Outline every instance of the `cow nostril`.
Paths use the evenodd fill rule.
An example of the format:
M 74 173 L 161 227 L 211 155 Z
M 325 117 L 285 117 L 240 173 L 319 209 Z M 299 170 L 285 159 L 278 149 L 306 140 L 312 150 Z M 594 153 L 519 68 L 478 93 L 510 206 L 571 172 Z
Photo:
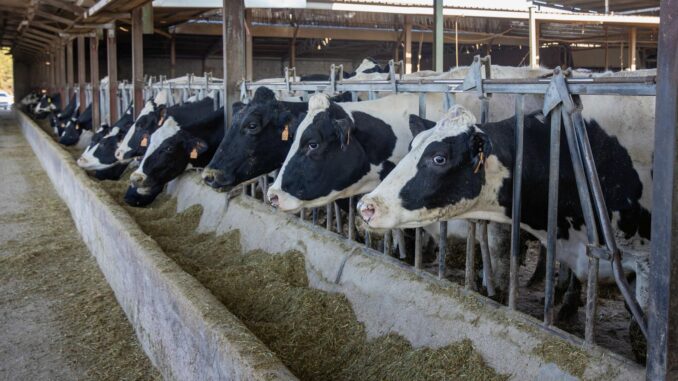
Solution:
M 214 175 L 210 174 L 203 174 L 203 179 L 205 183 L 209 184 L 213 182 L 214 182 Z
M 363 219 L 367 222 L 368 222 L 374 217 L 375 211 L 375 207 L 371 204 L 364 204 L 360 206 L 360 213 Z
M 270 202 L 273 207 L 278 207 L 279 205 L 279 197 L 276 195 L 274 194 L 270 196 L 269 199 Z

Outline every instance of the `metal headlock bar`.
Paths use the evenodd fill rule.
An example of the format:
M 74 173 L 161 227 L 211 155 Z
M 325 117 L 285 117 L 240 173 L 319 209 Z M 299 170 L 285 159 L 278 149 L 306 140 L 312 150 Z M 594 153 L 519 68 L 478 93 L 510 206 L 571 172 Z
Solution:
M 642 332 L 647 338 L 647 323 L 641 307 L 630 291 L 621 266 L 621 253 L 616 244 L 604 200 L 582 114 L 581 95 L 656 96 L 655 76 L 632 77 L 572 78 L 569 70 L 563 71 L 556 67 L 551 78 L 527 79 L 492 79 L 490 57 L 475 56 L 465 79 L 403 79 L 404 67 L 402 62 L 390 61 L 389 78 L 385 80 L 343 80 L 343 65 L 331 65 L 328 81 L 299 81 L 295 68 L 285 68 L 284 81 L 260 83 L 245 81 L 240 84 L 241 101 L 247 101 L 258 87 L 264 86 L 272 90 L 290 94 L 302 94 L 304 100 L 308 100 L 309 92 L 341 93 L 349 90 L 353 101 L 358 101 L 358 92 L 367 92 L 369 99 L 376 99 L 378 93 L 419 92 L 419 117 L 426 117 L 426 93 L 442 93 L 445 111 L 455 104 L 455 92 L 476 92 L 481 103 L 481 123 L 489 122 L 489 100 L 493 93 L 515 94 L 515 146 L 515 152 L 508 303 L 509 309 L 516 309 L 520 252 L 520 232 L 524 134 L 524 94 L 544 94 L 543 115 L 551 114 L 551 124 L 547 232 L 547 260 L 544 306 L 544 325 L 553 325 L 559 164 L 561 143 L 560 139 L 561 129 L 565 130 L 567 144 L 574 170 L 578 193 L 587 230 L 588 279 L 586 311 L 585 342 L 593 344 L 597 299 L 598 268 L 600 260 L 611 262 L 616 283 Z M 490 297 L 496 294 L 492 273 L 486 221 L 469 221 L 466 255 L 465 288 L 475 291 L 475 244 L 479 235 L 482 264 L 483 283 Z M 188 75 L 187 83 L 175 83 L 163 77 L 155 83 L 151 77 L 145 89 L 148 95 L 155 95 L 162 89 L 180 92 L 179 102 L 184 103 L 193 93 L 202 99 L 209 91 L 216 90 L 215 108 L 224 105 L 223 82 L 205 73 L 205 83 L 194 83 L 193 75 Z M 399 228 L 386 233 L 381 248 L 385 255 L 390 255 L 397 244 L 400 257 L 405 257 L 404 233 Z M 438 277 L 445 278 L 448 221 L 441 221 L 438 248 Z M 325 207 L 326 229 L 344 235 L 340 210 L 335 202 Z M 265 201 L 269 177 L 263 176 L 242 185 L 242 193 L 255 197 L 257 183 Z M 118 87 L 119 110 L 125 110 L 132 100 L 133 86 L 124 80 Z M 414 267 L 422 270 L 422 228 L 416 228 L 415 234 Z M 356 240 L 354 196 L 349 201 L 347 239 Z M 369 230 L 364 230 L 364 244 L 371 248 L 373 241 Z M 311 223 L 318 224 L 319 208 L 311 208 Z M 308 210 L 302 209 L 298 217 L 304 221 Z M 102 92 L 103 97 L 108 97 L 108 92 Z M 170 96 L 169 105 L 175 104 Z

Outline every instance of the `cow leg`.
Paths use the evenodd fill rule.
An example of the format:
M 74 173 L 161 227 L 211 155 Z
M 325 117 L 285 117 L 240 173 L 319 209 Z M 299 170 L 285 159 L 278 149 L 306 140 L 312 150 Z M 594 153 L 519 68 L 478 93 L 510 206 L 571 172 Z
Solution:
M 579 307 L 583 305 L 580 294 L 581 294 L 581 283 L 577 277 L 571 272 L 569 272 L 569 281 L 567 289 L 563 297 L 563 303 L 558 313 L 557 320 L 560 321 L 566 321 L 575 318 Z
M 546 272 L 546 250 L 544 246 L 540 244 L 540 247 L 538 259 L 535 269 L 532 275 L 525 286 L 530 287 L 544 280 Z

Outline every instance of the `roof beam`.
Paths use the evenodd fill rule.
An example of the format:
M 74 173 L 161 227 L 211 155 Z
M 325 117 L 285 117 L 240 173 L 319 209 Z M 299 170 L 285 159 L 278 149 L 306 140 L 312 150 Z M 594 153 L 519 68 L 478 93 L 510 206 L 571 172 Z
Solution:
M 69 26 L 73 25 L 74 22 L 72 20 L 59 16 L 48 13 L 38 9 L 39 10 L 35 10 L 35 16 L 37 16 L 53 21 L 68 25 Z
M 80 17 L 85 11 L 85 9 L 72 3 L 67 2 L 62 0 L 41 0 L 41 4 L 45 4 L 50 5 L 54 7 L 68 11 Z
M 55 33 L 59 33 L 63 32 L 63 29 L 57 28 L 40 21 L 32 21 L 30 25 L 31 27 L 40 29 L 48 31 Z

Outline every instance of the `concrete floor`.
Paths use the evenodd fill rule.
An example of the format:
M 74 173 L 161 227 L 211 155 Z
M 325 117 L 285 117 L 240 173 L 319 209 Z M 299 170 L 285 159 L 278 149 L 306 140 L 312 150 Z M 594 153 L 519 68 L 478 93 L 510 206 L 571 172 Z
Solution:
M 2 111 L 0 115 L 0 380 L 145 379 L 160 378 L 139 346 L 132 329 L 114 298 L 113 294 L 76 230 L 66 205 L 61 201 L 10 113 Z

